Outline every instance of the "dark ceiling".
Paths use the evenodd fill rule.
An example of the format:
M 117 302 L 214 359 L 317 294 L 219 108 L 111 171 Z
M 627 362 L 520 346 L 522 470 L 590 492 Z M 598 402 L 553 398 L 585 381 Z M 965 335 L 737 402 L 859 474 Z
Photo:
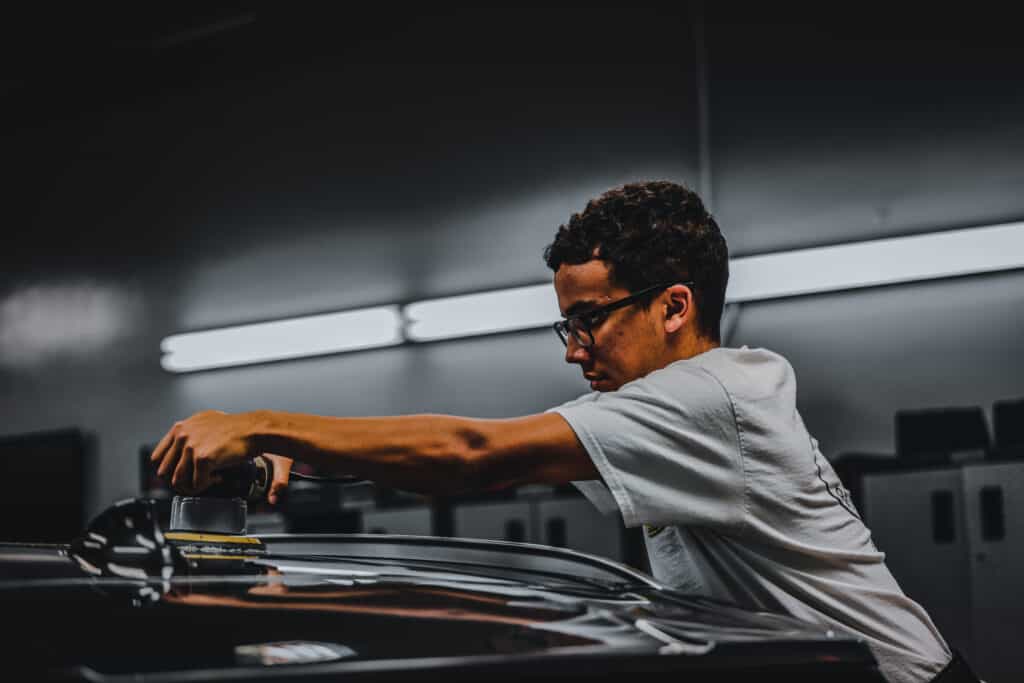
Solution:
M 45 106 L 54 104 L 52 93 L 100 99 L 174 85 L 175 79 L 194 80 L 222 68 L 237 72 L 281 67 L 325 55 L 357 62 L 529 63 L 643 63 L 666 59 L 693 48 L 691 35 L 679 35 L 680 22 L 665 22 L 666 14 L 688 21 L 699 14 L 713 25 L 708 34 L 734 36 L 725 50 L 712 41 L 710 58 L 719 65 L 756 63 L 767 55 L 776 66 L 782 56 L 797 69 L 806 69 L 823 60 L 805 50 L 794 29 L 849 47 L 843 51 L 850 66 L 935 60 L 945 54 L 949 68 L 975 60 L 1019 66 L 1021 49 L 1014 23 L 994 6 L 957 14 L 869 2 L 840 7 L 795 3 L 758 8 L 744 4 L 688 3 L 593 4 L 585 7 L 520 4 L 514 7 L 438 4 L 399 11 L 389 5 L 234 3 L 95 4 L 5 9 L 0 35 L 0 94 L 10 110 L 37 101 Z M 822 63 L 834 70 L 834 59 Z

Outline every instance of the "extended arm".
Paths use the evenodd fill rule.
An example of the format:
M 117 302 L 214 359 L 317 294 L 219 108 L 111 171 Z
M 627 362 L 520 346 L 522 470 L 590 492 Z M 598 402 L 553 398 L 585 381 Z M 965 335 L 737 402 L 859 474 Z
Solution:
M 362 418 L 342 418 L 270 411 L 260 411 L 232 415 L 208 410 L 174 425 L 151 455 L 161 476 L 171 476 L 173 486 L 185 491 L 200 491 L 217 480 L 216 472 L 262 452 L 278 453 L 313 465 L 324 472 L 351 475 L 376 481 L 388 486 L 424 493 L 445 495 L 499 489 L 527 483 L 556 483 L 600 477 L 566 420 L 554 413 L 499 420 L 485 420 L 442 415 L 420 415 Z

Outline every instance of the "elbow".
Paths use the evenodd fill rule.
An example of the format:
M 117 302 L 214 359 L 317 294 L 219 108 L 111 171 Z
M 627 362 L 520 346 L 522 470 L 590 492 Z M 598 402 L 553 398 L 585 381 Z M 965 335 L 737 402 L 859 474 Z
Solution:
M 446 476 L 441 477 L 441 492 L 446 495 L 460 495 L 486 491 L 500 488 L 500 483 L 494 477 L 494 469 L 491 465 L 491 441 L 481 430 L 471 426 L 459 426 L 454 431 L 453 439 L 449 442 L 446 454 L 441 458 L 445 465 L 440 469 Z
M 395 463 L 402 462 L 401 466 L 387 468 L 393 485 L 423 494 L 450 497 L 494 490 L 503 486 L 496 478 L 493 438 L 476 421 L 463 418 L 448 418 L 450 422 L 434 422 L 432 429 L 411 448 L 406 451 Z

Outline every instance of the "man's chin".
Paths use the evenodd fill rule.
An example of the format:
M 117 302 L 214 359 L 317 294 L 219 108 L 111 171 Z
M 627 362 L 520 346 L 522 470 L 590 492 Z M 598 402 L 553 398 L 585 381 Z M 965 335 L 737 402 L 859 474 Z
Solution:
M 600 378 L 595 380 L 590 380 L 590 387 L 592 391 L 605 392 L 613 391 L 619 388 L 617 384 L 607 378 Z

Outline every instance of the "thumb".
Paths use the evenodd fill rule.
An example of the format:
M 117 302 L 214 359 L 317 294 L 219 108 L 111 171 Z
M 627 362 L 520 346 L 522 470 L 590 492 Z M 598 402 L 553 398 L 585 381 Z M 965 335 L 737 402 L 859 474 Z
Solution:
M 290 477 L 290 472 L 292 467 L 293 459 L 282 456 L 267 453 L 263 454 L 272 461 L 274 469 L 272 482 L 268 494 L 268 501 L 272 504 L 276 504 L 279 499 L 279 495 L 287 488 Z

